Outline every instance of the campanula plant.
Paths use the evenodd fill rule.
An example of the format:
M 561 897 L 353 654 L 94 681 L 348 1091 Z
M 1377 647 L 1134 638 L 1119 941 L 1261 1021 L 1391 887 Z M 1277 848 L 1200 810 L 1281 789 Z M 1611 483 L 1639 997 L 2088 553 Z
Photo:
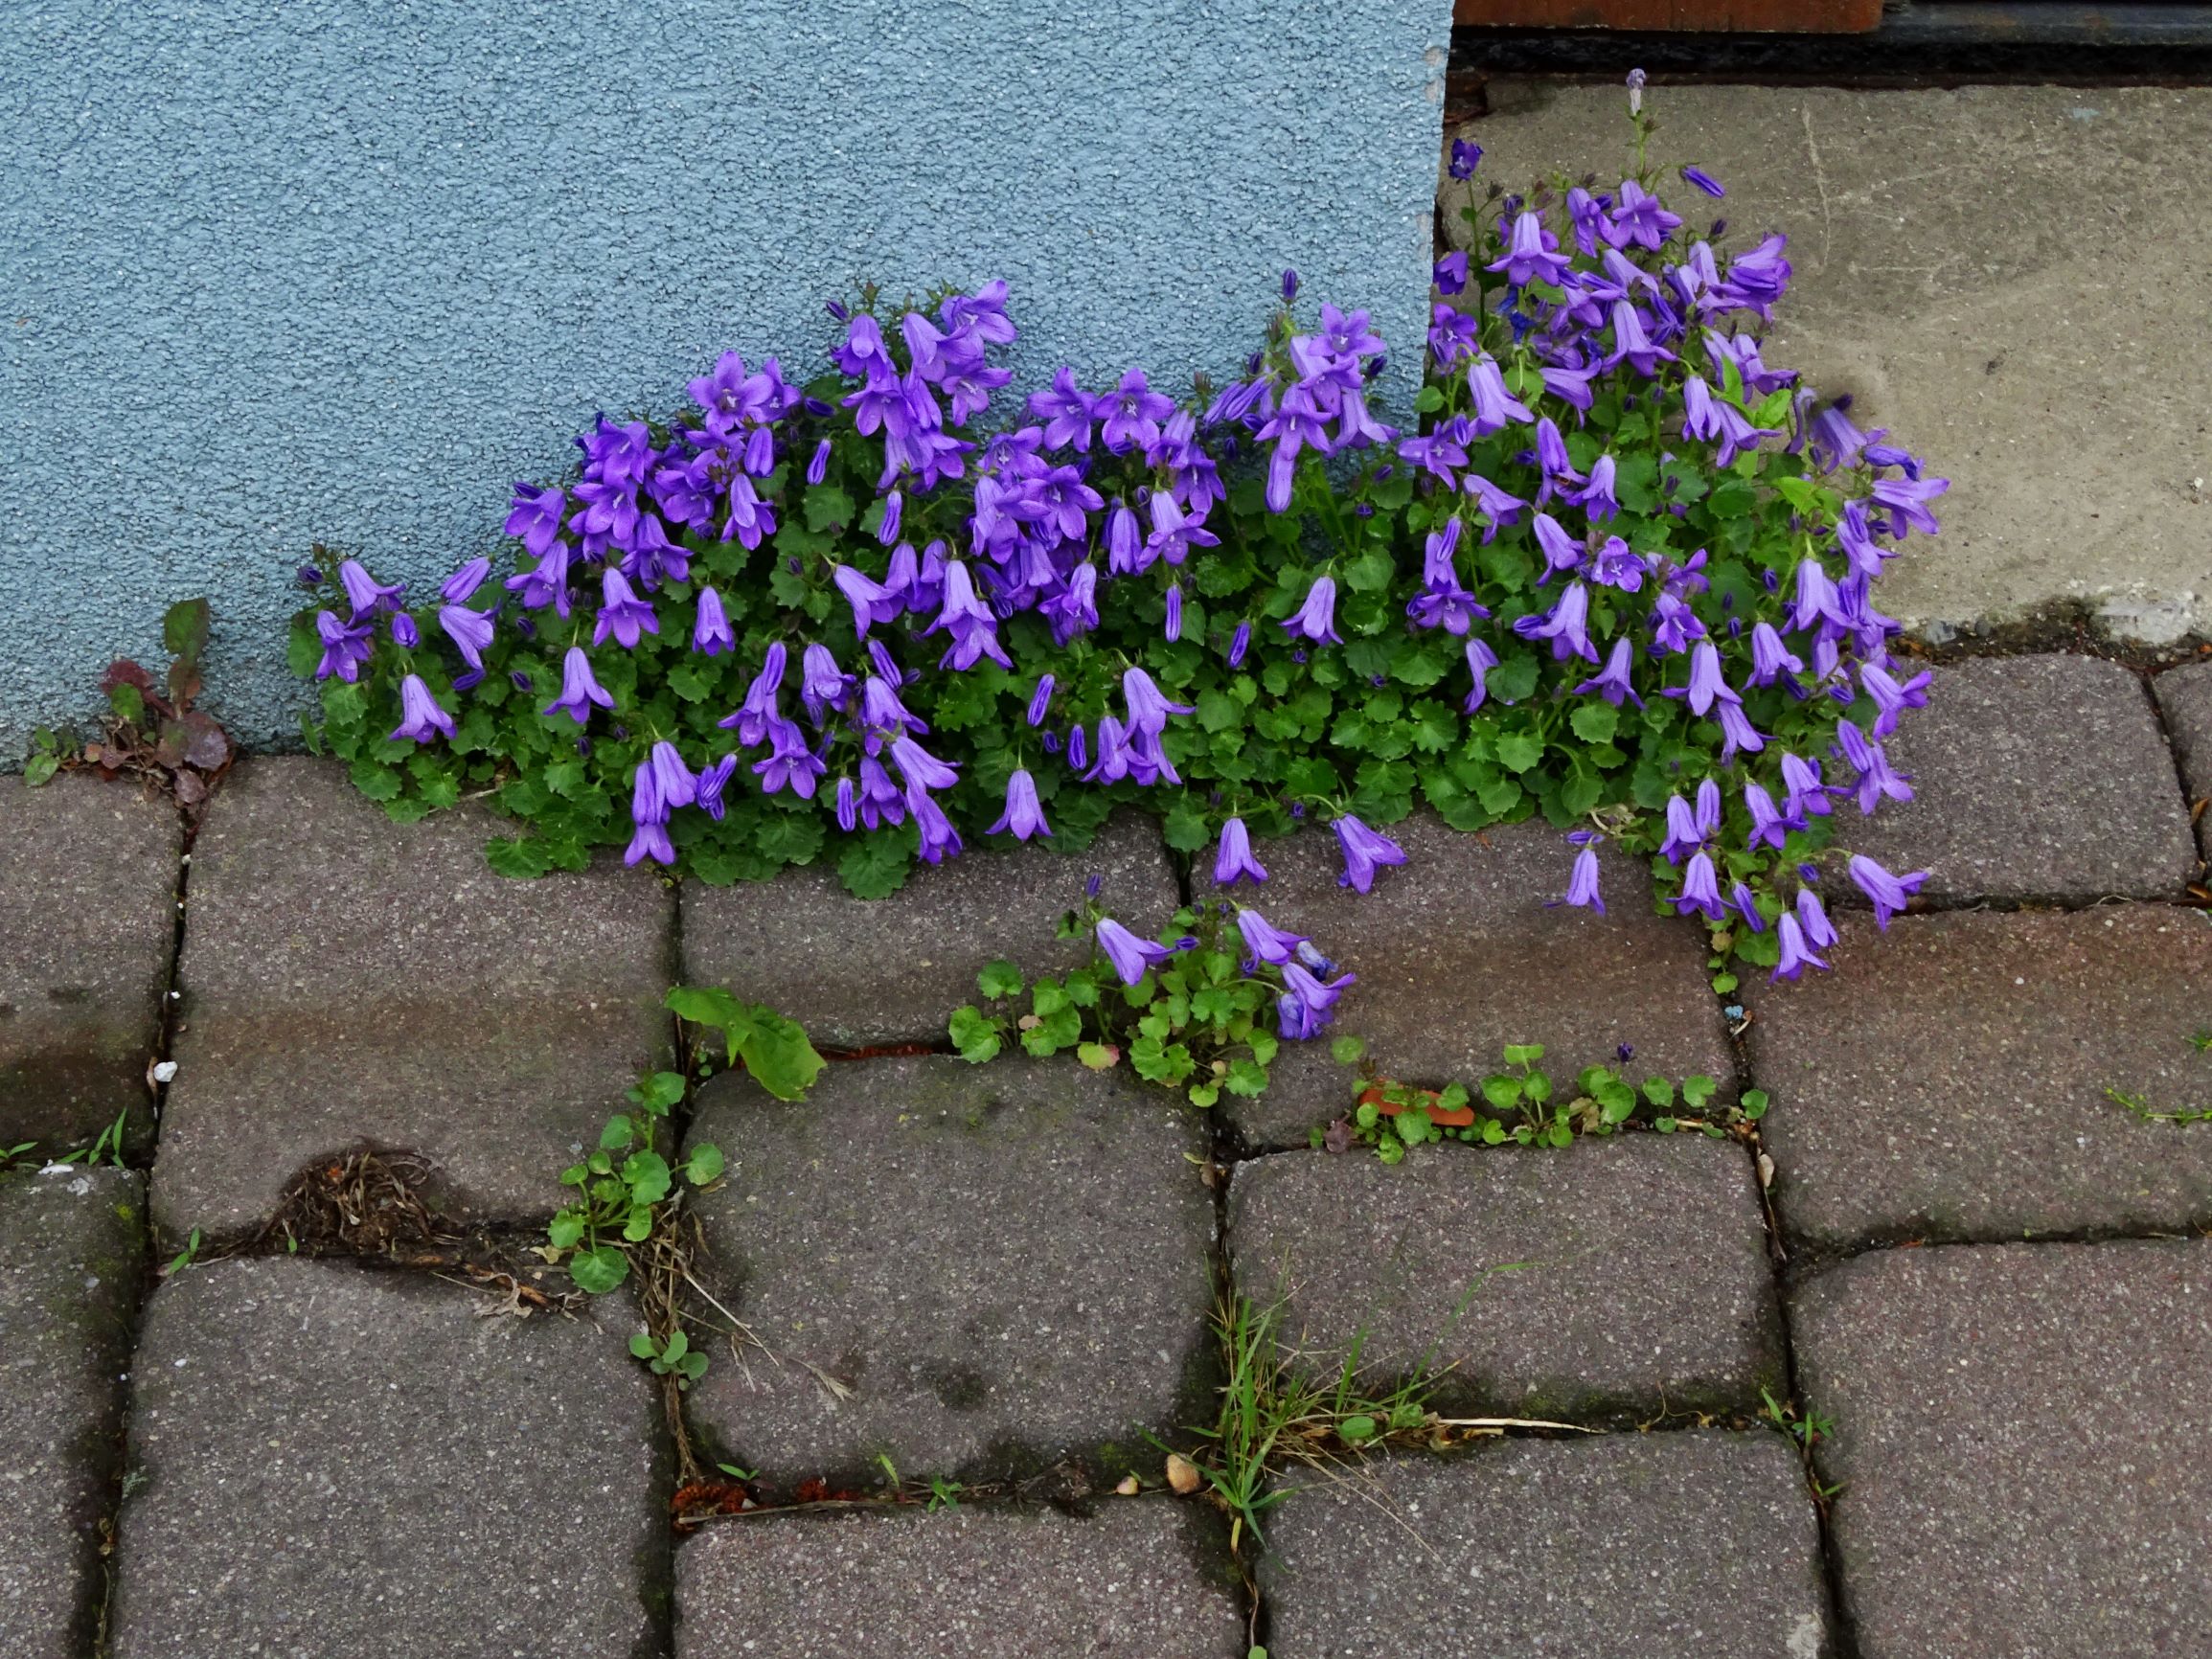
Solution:
M 1387 827 L 1423 807 L 1464 831 L 1539 814 L 1561 830 L 1564 901 L 1603 909 L 1597 844 L 1609 840 L 1655 861 L 1663 906 L 1706 920 L 1721 952 L 1790 975 L 1823 963 L 1835 936 L 1814 880 L 1858 816 L 1912 793 L 1883 748 L 1928 685 L 1890 652 L 1899 626 L 1874 603 L 1881 572 L 1946 487 L 1912 455 L 1764 359 L 1760 336 L 1791 276 L 1782 236 L 1734 243 L 1669 210 L 1636 114 L 1633 173 L 1467 203 L 1466 244 L 1441 259 L 1415 408 L 1392 420 L 1376 391 L 1386 350 L 1365 312 L 1308 307 L 1288 272 L 1258 349 L 1231 378 L 1173 397 L 1137 366 L 1103 375 L 1064 368 L 1018 397 L 1002 359 L 1016 332 L 1004 283 L 899 305 L 864 290 L 823 373 L 800 384 L 774 359 L 723 354 L 669 420 L 597 420 L 569 476 L 514 487 L 503 566 L 475 557 L 427 597 L 339 561 L 294 627 L 293 664 L 322 683 L 309 740 L 351 761 L 356 784 L 404 818 L 487 791 L 523 822 L 490 855 L 511 875 L 581 866 L 599 846 L 718 883 L 826 858 L 865 897 L 980 841 L 1083 847 L 1117 804 L 1149 807 L 1180 850 L 1211 849 L 1218 880 L 1263 880 L 1266 840 L 1305 819 L 1335 826 L 1348 886 L 1414 878 Z M 1887 920 L 1919 883 L 1857 855 L 1842 866 Z M 1318 1027 L 1326 1007 L 1292 993 L 1296 1023 Z M 1693 168 L 1683 175 L 1701 202 L 1725 187 Z M 1451 167 L 1480 189 L 1471 145 Z

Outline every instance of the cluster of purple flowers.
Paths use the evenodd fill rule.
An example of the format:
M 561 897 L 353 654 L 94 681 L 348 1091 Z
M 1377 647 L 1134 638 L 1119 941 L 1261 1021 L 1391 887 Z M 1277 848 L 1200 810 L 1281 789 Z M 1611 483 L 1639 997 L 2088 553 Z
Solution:
M 1928 687 L 1890 651 L 1900 625 L 1874 607 L 1871 585 L 1947 483 L 1763 359 L 1758 334 L 1791 275 L 1781 236 L 1727 257 L 1685 227 L 1640 177 L 1489 209 L 1478 251 L 1441 259 L 1427 338 L 1431 417 L 1418 433 L 1383 424 L 1369 398 L 1386 352 L 1366 313 L 1324 305 L 1307 332 L 1284 314 L 1236 379 L 1179 405 L 1136 368 L 1088 384 L 1070 367 L 987 423 L 1011 375 L 993 354 L 1015 340 L 1003 282 L 891 313 L 835 306 L 834 376 L 794 386 L 772 356 L 751 368 L 733 352 L 688 386 L 695 412 L 668 426 L 596 420 L 572 485 L 515 485 L 505 527 L 525 556 L 502 584 L 474 558 L 419 617 L 352 559 L 336 572 L 345 605 L 317 613 L 318 677 L 356 683 L 385 636 L 398 660 L 399 741 L 456 738 L 454 694 L 524 693 L 562 739 L 629 779 L 629 861 L 669 864 L 730 791 L 810 805 L 850 834 L 912 824 L 924 861 L 960 852 L 951 790 L 974 833 L 979 782 L 1005 795 L 988 833 L 1050 838 L 1071 786 L 1180 789 L 1199 752 L 1176 725 L 1242 671 L 1237 708 L 1253 706 L 1264 661 L 1278 705 L 1344 642 L 1417 652 L 1483 741 L 1508 727 L 1539 756 L 1556 730 L 1708 721 L 1676 752 L 1698 756 L 1657 825 L 1616 795 L 1554 815 L 1578 827 L 1566 901 L 1601 910 L 1599 843 L 1650 849 L 1675 875 L 1674 909 L 1773 939 L 1780 975 L 1816 965 L 1834 934 L 1809 874 L 1782 912 L 1754 864 L 1796 863 L 1788 843 L 1850 797 L 1863 813 L 1913 792 L 1883 745 Z M 1217 881 L 1266 881 L 1245 817 L 1272 830 L 1320 805 L 1339 839 L 1344 884 L 1363 893 L 1405 853 L 1331 791 L 1216 771 Z M 1283 1034 L 1312 1035 L 1347 983 L 1311 943 L 1247 908 L 1237 919 L 1253 962 L 1281 976 Z M 1790 499 L 1786 557 L 1678 529 L 1709 489 Z M 1416 532 L 1388 590 L 1353 561 L 1389 538 L 1342 508 L 1336 472 L 1390 486 Z M 1065 658 L 1020 686 L 1027 716 L 970 745 L 944 693 L 1034 671 L 1046 636 Z M 626 691 L 675 654 L 700 712 L 673 730 Z M 1884 925 L 1923 880 L 1855 856 L 1848 869 Z M 1097 943 L 1130 984 L 1173 951 L 1105 920 Z M 1272 515 L 1313 510 L 1309 523 L 1254 538 L 1250 494 L 1223 510 L 1239 472 Z M 434 623 L 459 667 L 443 693 L 413 666 Z M 1251 587 L 1220 628 L 1183 636 L 1201 604 Z M 1215 583 L 1217 548 L 1260 569 Z M 1471 178 L 1481 150 L 1461 142 L 1449 169 Z
M 1572 692 L 1644 708 L 1639 683 L 1719 726 L 1719 766 L 1761 756 L 1760 777 L 1779 776 L 1787 797 L 1780 808 L 1756 778 L 1736 786 L 1749 822 L 1748 846 L 1781 850 L 1787 832 L 1830 810 L 1820 759 L 1776 747 L 1745 713 L 1744 691 L 1778 686 L 1791 701 L 1870 702 L 1871 721 L 1836 720 L 1826 759 L 1849 767 L 1862 813 L 1913 793 L 1882 750 L 1903 711 L 1925 704 L 1928 675 L 1899 670 L 1888 648 L 1902 625 L 1874 607 L 1870 586 L 1908 531 L 1936 532 L 1928 503 L 1948 488 L 1908 453 L 1852 422 L 1848 397 L 1824 404 L 1790 372 L 1767 368 L 1744 316 L 1767 321 L 1791 274 L 1779 234 L 1725 261 L 1634 178 L 1611 192 L 1570 188 L 1552 213 L 1508 195 L 1488 227 L 1496 237 L 1490 302 L 1509 322 L 1523 377 L 1516 386 L 1482 344 L 1482 314 L 1452 304 L 1473 282 L 1465 253 L 1438 261 L 1429 345 L 1433 363 L 1454 393 L 1448 415 L 1398 451 L 1439 489 L 1464 495 L 1463 515 L 1486 544 L 1524 520 L 1542 565 L 1535 585 L 1562 584 L 1547 607 L 1514 620 L 1514 634 L 1593 668 Z M 1871 485 L 1833 515 L 1802 511 L 1790 526 L 1802 550 L 1778 619 L 1749 625 L 1749 670 L 1732 685 L 1722 653 L 1746 631 L 1742 615 L 1727 615 L 1724 641 L 1713 632 L 1705 549 L 1679 556 L 1638 552 L 1615 528 L 1622 511 L 1616 457 L 1607 452 L 1578 469 L 1559 420 L 1584 417 L 1609 381 L 1624 388 L 1624 404 L 1676 422 L 1681 446 L 1707 445 L 1716 473 L 1775 439 L 1812 480 L 1863 467 Z M 1675 907 L 1718 921 L 1731 909 L 1756 931 L 1764 925 L 1745 882 L 1722 898 L 1708 844 L 1721 829 L 1721 787 L 1707 778 L 1691 804 L 1674 798 L 1660 852 L 1682 872 Z M 1407 609 L 1414 625 L 1469 630 L 1448 550 L 1463 520 L 1457 514 L 1431 539 L 1427 587 Z M 1779 976 L 1792 978 L 1832 936 L 1816 894 L 1803 887 L 1795 913 L 1779 919 Z M 1849 867 L 1885 922 L 1925 874 L 1898 877 L 1859 857 Z M 1486 477 L 1470 465 L 1474 443 L 1517 428 L 1527 437 L 1509 473 Z M 1565 901 L 1600 909 L 1595 831 L 1583 831 Z M 1482 705 L 1494 651 L 1469 638 L 1470 712 Z M 1620 627 L 1603 651 L 1592 611 L 1601 595 L 1643 626 Z M 1787 388 L 1787 425 L 1756 425 L 1744 405 Z M 1726 193 L 1708 174 L 1686 169 L 1683 176 L 1710 196 Z M 1649 603 L 1630 610 L 1618 596 L 1648 595 Z M 1688 509 L 1678 498 L 1661 510 L 1679 520 Z

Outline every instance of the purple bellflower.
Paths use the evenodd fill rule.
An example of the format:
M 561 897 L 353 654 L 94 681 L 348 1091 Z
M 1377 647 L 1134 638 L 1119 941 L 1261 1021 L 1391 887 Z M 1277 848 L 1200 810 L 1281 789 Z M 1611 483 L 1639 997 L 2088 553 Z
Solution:
M 1244 908 L 1238 911 L 1237 925 L 1254 960 L 1279 966 L 1293 961 L 1298 946 L 1307 942 L 1307 937 L 1277 928 L 1256 910 Z
M 324 649 L 314 676 L 319 681 L 334 675 L 349 683 L 356 683 L 361 666 L 369 660 L 373 650 L 372 630 L 368 623 L 349 624 L 340 621 L 334 612 L 327 609 L 317 612 L 316 625 Z
M 562 688 L 560 694 L 542 711 L 546 716 L 565 712 L 579 726 L 589 722 L 591 705 L 611 710 L 614 706 L 613 697 L 600 686 L 593 673 L 588 657 L 581 646 L 570 646 L 563 659 Z
M 1151 968 L 1167 961 L 1174 952 L 1172 948 L 1142 939 L 1113 918 L 1103 918 L 1097 924 L 1094 937 L 1123 983 L 1132 987 L 1140 983 Z
M 428 741 L 434 733 L 451 740 L 456 731 L 454 719 L 437 702 L 420 674 L 408 673 L 403 677 L 400 688 L 402 717 L 399 724 L 389 734 L 390 740 L 407 739 L 419 744 Z
M 1347 813 L 1336 816 L 1332 825 L 1338 838 L 1345 867 L 1339 877 L 1339 886 L 1352 887 L 1363 895 L 1370 892 L 1379 867 L 1402 865 L 1407 857 L 1399 843 L 1365 825 L 1358 817 Z
M 1267 872 L 1258 861 L 1253 852 L 1247 828 L 1242 817 L 1231 817 L 1223 824 L 1214 866 L 1214 878 L 1218 885 L 1232 886 L 1241 878 L 1263 884 L 1267 878 Z
M 1017 768 L 1010 777 L 1007 787 L 1004 811 L 988 832 L 994 834 L 1011 831 L 1017 840 L 1026 841 L 1038 833 L 1050 838 L 1052 831 L 1045 818 L 1033 776 L 1026 768 Z
M 1288 634 L 1316 643 L 1341 644 L 1334 625 L 1334 613 L 1337 583 L 1332 576 L 1324 574 L 1315 579 L 1299 609 L 1280 625 Z
M 1900 877 L 1873 859 L 1855 853 L 1849 859 L 1847 868 L 1852 877 L 1872 903 L 1878 927 L 1885 932 L 1890 918 L 1904 909 L 1927 879 L 1927 872 L 1918 870 Z

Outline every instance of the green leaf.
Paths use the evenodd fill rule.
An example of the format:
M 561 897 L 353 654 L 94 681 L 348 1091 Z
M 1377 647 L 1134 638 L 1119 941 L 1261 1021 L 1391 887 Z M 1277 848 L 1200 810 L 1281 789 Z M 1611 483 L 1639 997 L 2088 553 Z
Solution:
M 1654 1076 L 1645 1079 L 1642 1089 L 1645 1099 L 1655 1107 L 1664 1109 L 1672 1105 L 1675 1099 L 1675 1092 L 1671 1083 L 1663 1077 Z
M 751 1006 L 752 1028 L 741 1035 L 733 1034 L 734 1047 L 755 1081 L 780 1100 L 794 1101 L 803 1097 L 826 1064 L 800 1025 L 767 1008 Z
M 145 706 L 143 694 L 137 687 L 127 682 L 122 682 L 115 685 L 109 693 L 110 707 L 117 718 L 128 724 L 135 725 L 142 723 L 145 716 Z
M 1002 1039 L 996 1025 L 971 1005 L 955 1010 L 948 1022 L 948 1036 L 963 1058 L 973 1064 L 981 1064 L 996 1057 L 1002 1049 Z
M 535 838 L 494 838 L 486 844 L 487 861 L 496 874 L 510 878 L 532 879 L 545 875 L 551 867 L 543 842 Z
M 657 1203 L 666 1196 L 673 1183 L 673 1176 L 666 1160 L 658 1153 L 647 1150 L 630 1154 L 623 1164 L 622 1176 L 629 1186 L 634 1202 L 640 1206 Z
M 1570 724 L 1576 735 L 1591 744 L 1610 743 L 1618 728 L 1619 710 L 1604 700 L 1595 700 L 1577 705 L 1570 717 Z
M 1502 1111 L 1516 1107 L 1521 1101 L 1524 1085 L 1521 1079 L 1505 1075 L 1494 1075 L 1484 1079 L 1482 1086 L 1483 1096 L 1491 1105 Z
M 1545 1050 L 1542 1044 L 1515 1045 L 1510 1043 L 1503 1048 L 1504 1061 L 1510 1065 L 1530 1065 L 1543 1057 Z
M 618 1150 L 629 1148 L 637 1137 L 635 1124 L 627 1114 L 609 1120 L 603 1130 L 599 1143 L 602 1150 Z
M 1347 1417 L 1340 1420 L 1337 1431 L 1340 1439 L 1351 1444 L 1358 1444 L 1373 1439 L 1379 1431 L 1379 1423 L 1374 1417 L 1362 1414 Z
M 1683 1079 L 1680 1091 L 1684 1102 L 1693 1108 L 1701 1108 L 1714 1095 L 1717 1085 L 1711 1076 L 1696 1075 Z
M 403 786 L 402 777 L 397 768 L 381 765 L 368 760 L 354 761 L 350 769 L 350 778 L 354 787 L 371 801 L 388 802 L 399 797 Z
M 1744 1092 L 1741 1098 L 1741 1104 L 1744 1115 L 1746 1119 L 1755 1122 L 1763 1118 L 1769 1106 L 1769 1098 L 1764 1090 L 1750 1089 Z
M 1083 1042 L 1077 1047 L 1078 1061 L 1089 1070 L 1102 1071 L 1110 1069 L 1118 1062 L 1118 1051 L 1111 1046 L 1094 1042 Z
M 1046 976 L 1038 980 L 1032 989 L 1032 1011 L 1039 1016 L 1050 1016 L 1069 1008 L 1071 1001 L 1061 982 L 1057 978 Z
M 700 1143 L 693 1148 L 684 1164 L 684 1174 L 693 1186 L 705 1187 L 720 1177 L 725 1169 L 724 1158 L 718 1147 L 711 1143 Z
M 1497 763 L 1516 773 L 1527 772 L 1541 761 L 1545 746 L 1542 740 L 1529 734 L 1516 732 L 1501 734 L 1496 740 Z
M 987 965 L 979 973 L 978 980 L 980 994 L 987 999 L 1006 998 L 1018 994 L 1024 984 L 1023 975 L 1017 966 L 1009 961 L 997 960 Z
M 194 663 L 203 651 L 209 634 L 211 611 L 209 602 L 203 597 L 176 602 L 165 614 L 163 624 L 164 644 L 172 656 Z
M 656 1116 L 663 1116 L 683 1099 L 687 1085 L 683 1074 L 672 1072 L 653 1072 L 643 1079 L 633 1097 L 646 1111 Z
M 38 787 L 49 782 L 58 769 L 59 756 L 50 752 L 39 752 L 32 755 L 25 761 L 24 775 L 26 785 L 30 787 Z
M 1268 1086 L 1269 1077 L 1266 1067 L 1252 1059 L 1241 1057 L 1232 1060 L 1224 1084 L 1229 1093 L 1245 1098 L 1254 1098 L 1264 1093 Z
M 591 1250 L 579 1252 L 569 1262 L 570 1276 L 580 1290 L 594 1295 L 608 1293 L 622 1284 L 628 1272 L 628 1261 L 626 1252 L 611 1245 L 601 1245 Z
M 1364 1039 L 1357 1035 L 1345 1034 L 1333 1038 L 1331 1050 L 1333 1057 L 1336 1064 L 1348 1066 L 1356 1064 L 1365 1056 L 1367 1046 Z
M 850 844 L 838 859 L 838 872 L 846 890 L 861 899 L 881 899 L 904 886 L 912 868 L 913 854 L 904 832 L 893 830 L 876 830 Z
M 629 1352 L 637 1358 L 650 1361 L 658 1357 L 659 1348 L 650 1333 L 641 1331 L 632 1334 L 628 1342 Z
M 572 1211 L 564 1210 L 554 1216 L 548 1228 L 549 1242 L 556 1248 L 566 1250 L 575 1246 L 582 1238 L 585 1228 L 583 1216 Z
M 809 488 L 805 495 L 804 515 L 808 529 L 817 534 L 851 525 L 855 511 L 851 496 L 841 487 L 826 484 Z
M 1209 845 L 1210 838 L 1204 813 L 1186 796 L 1177 801 L 1165 815 L 1163 830 L 1168 846 L 1182 852 L 1196 852 Z

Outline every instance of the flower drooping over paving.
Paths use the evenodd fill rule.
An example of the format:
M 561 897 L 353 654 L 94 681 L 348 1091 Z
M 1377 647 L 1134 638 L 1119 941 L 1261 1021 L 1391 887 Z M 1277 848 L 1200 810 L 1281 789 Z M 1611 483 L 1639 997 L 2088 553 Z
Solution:
M 1454 146 L 1471 241 L 1440 261 L 1423 383 L 1410 402 L 1365 311 L 1304 307 L 1288 274 L 1260 347 L 1231 376 L 1177 395 L 1135 365 L 1100 375 L 1061 366 L 1021 397 L 1002 357 L 1017 336 L 1005 283 L 906 304 L 837 304 L 830 366 L 801 383 L 776 359 L 721 355 L 669 421 L 594 421 L 571 477 L 513 487 L 509 572 L 473 557 L 422 608 L 348 558 L 295 627 L 294 667 L 323 683 L 313 731 L 398 817 L 490 790 L 529 828 L 492 852 L 510 874 L 579 867 L 602 845 L 718 883 L 830 857 L 855 892 L 875 896 L 980 838 L 1083 848 L 1117 804 L 1149 805 L 1223 887 L 1267 880 L 1258 847 L 1304 818 L 1334 825 L 1346 884 L 1364 894 L 1406 856 L 1386 828 L 1423 807 L 1463 831 L 1539 814 L 1563 832 L 1564 902 L 1602 912 L 1600 843 L 1653 858 L 1669 909 L 1703 920 L 1740 961 L 1793 976 L 1835 941 L 1811 874 L 1857 817 L 1913 792 L 1883 745 L 1927 696 L 1927 677 L 1898 659 L 1874 583 L 1947 486 L 1913 456 L 1763 358 L 1760 336 L 1791 275 L 1781 235 L 1731 244 L 1665 206 L 1638 115 L 1637 170 L 1616 183 L 1483 196 L 1477 147 Z M 1246 909 L 1237 920 L 1255 960 L 1280 974 L 1283 1034 L 1317 1031 L 1350 979 Z M 1846 868 L 1885 926 L 1922 881 L 1850 854 Z M 1102 920 L 1095 939 L 1126 980 L 1172 950 Z M 1694 204 L 1725 193 L 1722 180 L 1684 167 Z

